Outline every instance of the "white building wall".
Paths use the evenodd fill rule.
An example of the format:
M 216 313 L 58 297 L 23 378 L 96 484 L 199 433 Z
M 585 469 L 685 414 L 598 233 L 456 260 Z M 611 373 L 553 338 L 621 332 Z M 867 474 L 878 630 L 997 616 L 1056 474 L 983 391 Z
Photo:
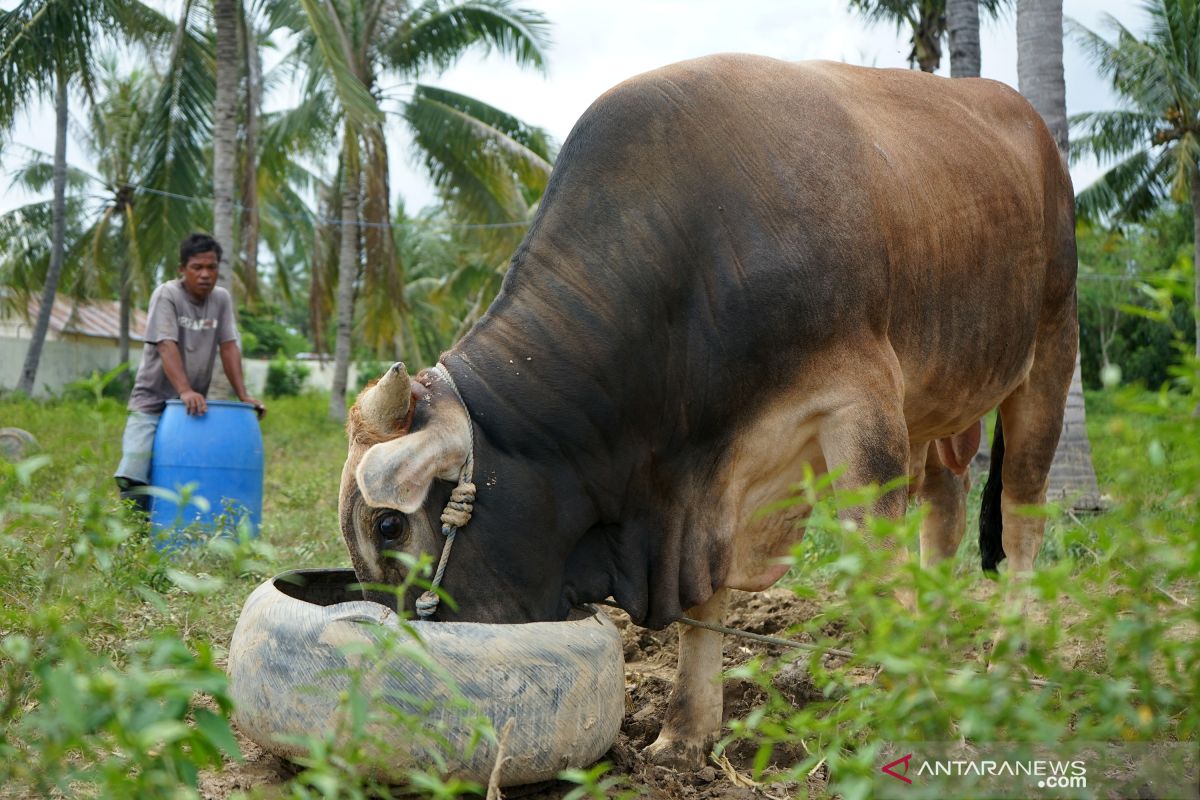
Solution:
M 59 395 L 69 383 L 88 376 L 94 371 L 106 372 L 119 364 L 119 348 L 114 344 L 100 341 L 99 343 L 49 340 L 45 341 L 33 396 L 41 398 Z M 30 339 L 0 336 L 0 391 L 11 391 L 17 387 Z M 243 359 L 243 368 L 248 392 L 262 398 L 264 391 L 269 360 L 260 359 Z M 317 362 L 303 362 L 310 371 L 304 388 L 328 392 L 332 387 L 333 362 Z M 140 362 L 142 347 L 140 343 L 131 349 L 134 371 Z M 357 385 L 357 369 L 352 363 L 348 380 L 351 389 Z

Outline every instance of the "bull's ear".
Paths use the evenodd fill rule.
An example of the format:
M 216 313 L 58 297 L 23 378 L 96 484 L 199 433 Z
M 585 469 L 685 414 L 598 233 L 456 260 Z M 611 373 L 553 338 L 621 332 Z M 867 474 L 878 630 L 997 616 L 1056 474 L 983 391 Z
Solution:
M 460 412 L 442 425 L 413 432 L 392 440 L 373 445 L 365 453 L 356 470 L 356 479 L 364 501 L 371 507 L 394 509 L 406 514 L 414 512 L 422 505 L 434 479 L 457 480 L 471 444 L 465 415 Z

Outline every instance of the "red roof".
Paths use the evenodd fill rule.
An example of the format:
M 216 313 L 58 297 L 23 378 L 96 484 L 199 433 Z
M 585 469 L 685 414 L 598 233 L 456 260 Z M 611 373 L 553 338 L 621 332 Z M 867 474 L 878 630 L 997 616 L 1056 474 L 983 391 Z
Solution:
M 119 338 L 120 316 L 119 302 L 109 300 L 89 301 L 71 299 L 60 295 L 55 297 L 50 320 L 50 329 L 60 334 L 77 335 L 115 340 Z M 143 342 L 146 323 L 146 313 L 135 306 L 130 313 L 130 339 Z M 28 319 L 31 324 L 36 320 L 40 307 L 40 298 L 30 298 L 27 307 Z

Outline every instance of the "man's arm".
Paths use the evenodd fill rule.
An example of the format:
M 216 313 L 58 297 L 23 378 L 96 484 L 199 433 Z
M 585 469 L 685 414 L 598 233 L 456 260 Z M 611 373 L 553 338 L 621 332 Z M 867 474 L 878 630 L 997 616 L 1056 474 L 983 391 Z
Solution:
M 265 415 L 266 411 L 265 407 L 261 402 L 249 395 L 244 385 L 240 351 L 236 340 L 229 340 L 221 343 L 219 348 L 222 365 L 232 387 L 241 401 L 252 405 L 260 419 Z
M 204 414 L 208 408 L 204 397 L 192 389 L 186 373 L 177 343 L 173 340 L 165 339 L 157 343 L 157 350 L 160 356 L 164 373 L 179 395 L 186 408 L 189 415 Z

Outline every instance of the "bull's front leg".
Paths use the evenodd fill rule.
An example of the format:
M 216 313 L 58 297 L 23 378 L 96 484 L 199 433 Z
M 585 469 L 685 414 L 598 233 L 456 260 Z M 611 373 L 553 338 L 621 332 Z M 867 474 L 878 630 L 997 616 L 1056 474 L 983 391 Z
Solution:
M 723 707 L 722 680 L 722 634 L 678 622 L 679 630 L 678 662 L 675 682 L 668 704 L 665 720 L 658 737 L 644 752 L 656 764 L 678 768 L 694 768 L 703 764 L 720 732 Z M 728 589 L 721 588 L 708 601 L 689 610 L 686 616 L 718 626 L 723 623 L 728 597 Z

